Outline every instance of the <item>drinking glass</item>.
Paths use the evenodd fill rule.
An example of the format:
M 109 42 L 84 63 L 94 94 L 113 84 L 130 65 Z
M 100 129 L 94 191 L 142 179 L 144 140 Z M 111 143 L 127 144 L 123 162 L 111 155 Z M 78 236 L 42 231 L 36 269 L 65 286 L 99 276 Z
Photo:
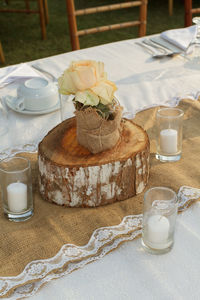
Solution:
M 146 192 L 144 196 L 143 215 L 142 241 L 143 248 L 149 252 L 155 254 L 160 254 L 168 252 L 172 248 L 174 241 L 174 235 L 178 204 L 176 193 L 172 189 L 165 187 L 153 187 Z
M 184 113 L 181 109 L 177 108 L 162 108 L 157 111 L 156 119 L 157 133 L 156 141 L 157 149 L 156 158 L 163 162 L 167 162 L 177 161 L 181 158 L 182 146 L 182 122 Z
M 29 160 L 25 158 L 21 157 L 10 157 L 5 159 L 0 162 L 0 176 L 1 192 L 1 196 L 3 204 L 4 213 L 9 220 L 14 221 L 24 221 L 30 218 L 33 214 L 32 184 L 31 177 L 31 169 Z
M 60 102 L 61 121 L 63 121 L 74 116 L 74 114 L 75 108 L 73 102 L 74 95 L 65 95 L 59 94 Z
M 6 109 L 3 103 L 1 102 L 4 101 L 0 99 L 0 136 L 1 136 L 7 133 L 8 129 L 8 118 Z
M 194 38 L 191 41 L 185 53 L 185 57 L 189 62 L 188 67 L 189 65 L 192 67 L 199 68 L 200 60 L 200 17 L 194 17 L 192 20 L 195 25 L 196 23 L 197 29 L 196 34 Z M 192 62 L 192 66 L 191 64 Z

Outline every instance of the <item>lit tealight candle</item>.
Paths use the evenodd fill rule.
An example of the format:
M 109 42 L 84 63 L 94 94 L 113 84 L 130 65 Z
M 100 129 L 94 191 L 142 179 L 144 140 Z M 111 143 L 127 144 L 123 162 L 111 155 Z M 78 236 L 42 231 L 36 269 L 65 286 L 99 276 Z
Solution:
M 10 211 L 13 212 L 18 213 L 24 211 L 26 208 L 27 210 L 27 185 L 23 183 L 19 182 L 14 182 L 16 183 L 12 183 L 7 186 L 7 190 L 8 206 Z
M 173 154 L 177 152 L 177 130 L 168 128 L 170 129 L 165 129 L 160 132 L 160 147 L 161 151 L 169 154 Z
M 150 216 L 147 222 L 147 234 L 146 238 L 149 245 L 151 247 L 155 249 L 164 249 L 168 247 L 168 242 L 169 230 L 170 226 L 169 221 L 165 216 L 159 215 L 152 215 L 154 216 Z

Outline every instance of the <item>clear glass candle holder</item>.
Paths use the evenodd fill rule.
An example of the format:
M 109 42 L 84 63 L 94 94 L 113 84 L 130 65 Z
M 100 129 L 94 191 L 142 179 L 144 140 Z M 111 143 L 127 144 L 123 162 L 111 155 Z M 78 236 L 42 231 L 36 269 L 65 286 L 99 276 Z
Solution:
M 0 174 L 1 192 L 1 196 L 3 204 L 4 213 L 10 221 L 24 221 L 30 218 L 33 214 L 33 205 L 32 190 L 31 169 L 29 160 L 25 158 L 21 157 L 10 157 L 5 159 L 0 162 Z
M 199 71 L 200 59 L 200 17 L 195 16 L 192 20 L 195 25 L 196 23 L 196 33 L 194 37 L 192 39 L 188 47 L 185 51 L 184 56 L 187 61 L 187 65 L 186 66 L 193 69 L 198 69 Z
M 143 217 L 142 240 L 143 247 L 149 252 L 155 254 L 160 254 L 168 252 L 172 248 L 174 241 L 174 235 L 178 204 L 176 193 L 172 189 L 164 187 L 155 187 L 150 189 L 144 194 Z
M 1 137 L 7 133 L 8 131 L 8 117 L 5 105 L 3 104 L 3 100 L 0 99 L 0 137 Z
M 63 121 L 74 116 L 74 114 L 75 108 L 73 102 L 74 95 L 65 95 L 59 94 L 60 102 L 61 121 Z
M 157 111 L 156 120 L 157 132 L 157 136 L 156 140 L 157 148 L 156 158 L 161 161 L 166 162 L 171 162 L 180 160 L 182 151 L 182 124 L 184 112 L 178 108 L 162 108 Z

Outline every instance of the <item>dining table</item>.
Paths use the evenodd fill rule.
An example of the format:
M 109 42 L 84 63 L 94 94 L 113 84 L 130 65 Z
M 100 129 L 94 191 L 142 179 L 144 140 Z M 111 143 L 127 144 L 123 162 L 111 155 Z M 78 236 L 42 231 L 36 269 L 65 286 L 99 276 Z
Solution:
M 157 186 L 164 185 L 175 189 L 179 199 L 179 213 L 177 217 L 173 249 L 167 253 L 160 255 L 153 255 L 144 250 L 141 243 L 141 232 L 142 212 L 137 214 L 130 208 L 117 224 L 95 228 L 85 244 L 77 245 L 66 240 L 57 253 L 50 258 L 41 244 L 33 245 L 38 257 L 34 259 L 32 255 L 30 261 L 24 256 L 27 263 L 19 274 L 9 272 L 4 274 L 1 269 L 7 270 L 1 257 L 0 278 L 0 295 L 8 299 L 16 299 L 29 298 L 35 300 L 51 299 L 68 300 L 115 300 L 139 299 L 146 300 L 177 300 L 200 299 L 200 220 L 200 204 L 198 200 L 200 196 L 200 166 L 198 154 L 198 126 L 194 131 L 189 131 L 187 122 L 183 130 L 183 147 L 180 162 L 164 163 L 155 159 L 155 151 L 151 150 L 150 165 L 150 178 L 156 178 L 154 182 L 150 180 L 141 195 L 142 199 L 145 191 L 152 187 L 152 183 Z M 156 58 L 138 44 L 143 38 L 130 39 L 65 53 L 24 63 L 28 67 L 35 66 L 40 69 L 39 74 L 55 82 L 69 66 L 72 61 L 85 60 L 103 61 L 109 79 L 117 85 L 116 97 L 124 108 L 123 117 L 140 122 L 139 113 L 153 111 L 159 106 L 175 107 L 181 104 L 183 110 L 187 110 L 188 119 L 193 114 L 198 121 L 196 114 L 198 110 L 200 90 L 200 66 L 187 61 L 183 53 L 171 56 Z M 30 74 L 25 74 L 12 82 L 0 88 L 0 98 L 7 112 L 9 128 L 7 132 L 0 137 L 0 159 L 24 153 L 37 153 L 38 145 L 48 132 L 62 121 L 60 106 L 50 113 L 38 114 L 28 114 L 15 111 L 7 103 L 7 96 L 16 97 L 17 88 Z M 5 218 L 1 204 L 0 217 L 4 223 L 2 238 L 0 242 L 0 248 L 5 242 L 4 238 L 11 233 L 6 228 L 11 222 Z M 31 219 L 23 223 L 23 230 L 28 233 L 27 224 L 39 218 L 40 211 L 35 204 L 34 213 Z M 29 273 L 32 264 L 36 259 L 38 265 L 47 267 L 49 271 L 43 274 L 36 267 L 33 279 L 33 270 Z M 71 118 L 74 114 L 73 105 L 69 105 L 65 118 Z M 0 78 L 6 74 L 11 66 L 0 68 Z M 75 208 L 61 207 L 62 215 Z M 12 237 L 18 224 L 12 222 Z M 15 259 L 14 251 L 9 250 L 10 260 Z M 68 262 L 64 256 L 64 251 L 72 256 Z M 178 185 L 174 188 L 174 180 L 176 174 Z M 189 159 L 193 157 L 193 150 L 196 161 L 191 160 L 191 168 Z M 150 121 L 148 114 L 145 125 L 146 127 Z M 21 249 L 21 262 L 25 250 Z M 93 217 L 98 219 L 98 209 Z M 110 204 L 104 207 L 111 207 L 116 204 Z M 65 240 L 63 231 L 61 241 Z M 51 239 L 47 243 L 51 248 Z M 68 267 L 63 268 L 67 261 Z M 157 174 L 157 168 L 162 171 Z M 48 224 L 52 228 L 54 223 Z M 190 156 L 187 149 L 191 150 Z M 32 243 L 31 238 L 27 243 Z

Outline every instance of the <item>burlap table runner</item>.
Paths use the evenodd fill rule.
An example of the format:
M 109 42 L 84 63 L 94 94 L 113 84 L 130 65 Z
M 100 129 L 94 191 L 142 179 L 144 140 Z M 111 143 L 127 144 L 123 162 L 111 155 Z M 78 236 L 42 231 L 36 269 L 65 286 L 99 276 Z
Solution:
M 4 216 L 1 205 L 0 224 L 0 276 L 14 276 L 22 272 L 25 266 L 30 262 L 34 260 L 49 258 L 53 256 L 59 251 L 63 244 L 70 243 L 78 245 L 85 245 L 89 240 L 94 230 L 100 227 L 116 225 L 120 223 L 125 215 L 138 214 L 142 212 L 143 193 L 133 198 L 113 204 L 96 208 L 65 208 L 47 202 L 42 199 L 35 188 L 34 196 L 35 208 L 34 216 L 30 220 L 20 223 L 14 223 L 7 220 Z M 148 185 L 146 189 L 155 186 L 167 186 L 177 191 L 181 186 L 186 185 L 199 188 L 200 182 L 200 166 L 199 162 L 200 146 L 200 101 L 183 100 L 179 106 L 185 111 L 183 130 L 183 154 L 181 160 L 175 163 L 161 163 L 155 159 L 155 116 L 157 108 L 150 109 L 142 112 L 137 115 L 134 121 L 144 127 L 149 135 L 151 142 L 151 162 L 150 177 Z M 33 170 L 34 183 L 36 182 L 37 174 L 37 155 L 33 154 L 24 153 L 20 156 L 25 156 L 31 159 Z

